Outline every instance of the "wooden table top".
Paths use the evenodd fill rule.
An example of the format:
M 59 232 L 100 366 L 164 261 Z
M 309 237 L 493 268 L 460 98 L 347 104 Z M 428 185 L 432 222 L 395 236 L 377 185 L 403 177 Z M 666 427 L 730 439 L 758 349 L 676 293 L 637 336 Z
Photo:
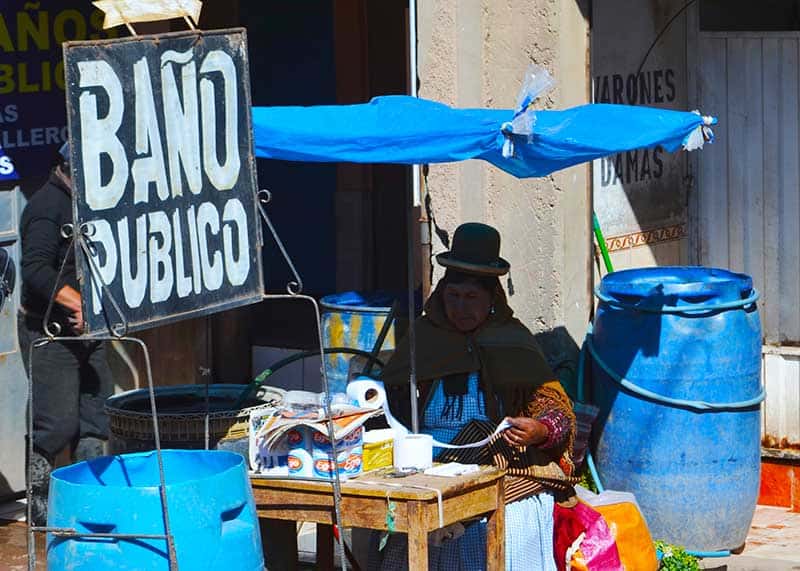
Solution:
M 468 490 L 484 486 L 496 481 L 504 476 L 505 472 L 490 466 L 481 466 L 478 472 L 461 476 L 452 477 L 434 476 L 418 473 L 399 478 L 386 476 L 392 469 L 379 469 L 364 473 L 355 478 L 341 481 L 341 491 L 343 496 L 384 497 L 389 490 L 393 499 L 424 501 L 435 500 L 438 496 L 435 490 L 439 490 L 444 498 L 455 496 Z M 278 478 L 253 474 L 249 477 L 254 490 L 278 488 L 282 490 L 300 492 L 324 493 L 332 491 L 332 481 L 320 479 L 306 479 Z

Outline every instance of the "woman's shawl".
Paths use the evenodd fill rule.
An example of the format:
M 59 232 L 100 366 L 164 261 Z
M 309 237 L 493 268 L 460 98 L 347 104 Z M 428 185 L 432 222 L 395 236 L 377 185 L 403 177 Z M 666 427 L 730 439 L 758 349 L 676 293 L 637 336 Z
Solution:
M 425 315 L 416 321 L 416 374 L 423 392 L 426 384 L 451 375 L 475 372 L 480 372 L 481 387 L 484 392 L 488 416 L 496 421 L 503 415 L 517 415 L 523 412 L 538 387 L 556 378 L 532 334 L 518 319 L 514 318 L 499 282 L 494 298 L 494 311 L 482 326 L 470 334 L 461 333 L 452 326 L 446 316 L 442 299 L 444 286 L 440 283 L 425 306 Z M 407 388 L 409 380 L 409 343 L 407 335 L 399 344 L 396 351 L 383 370 L 382 379 L 387 388 Z

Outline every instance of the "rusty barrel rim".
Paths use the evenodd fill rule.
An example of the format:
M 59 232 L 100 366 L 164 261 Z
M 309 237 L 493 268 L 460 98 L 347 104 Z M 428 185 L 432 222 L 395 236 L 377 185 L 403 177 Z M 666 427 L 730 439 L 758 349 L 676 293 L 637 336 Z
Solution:
M 184 412 L 156 412 L 162 441 L 192 441 L 205 438 L 205 417 L 209 418 L 209 434 L 216 436 L 225 435 L 238 425 L 246 426 L 251 412 L 277 406 L 282 403 L 285 391 L 277 387 L 261 386 L 255 399 L 263 401 L 259 404 L 235 409 L 212 410 L 207 415 L 203 408 L 206 386 L 194 384 L 163 387 L 156 387 L 155 392 L 157 410 L 159 397 L 196 397 L 199 404 L 197 408 Z M 148 440 L 153 438 L 153 427 L 149 404 L 149 393 L 147 389 L 133 389 L 113 396 L 106 400 L 105 409 L 109 419 L 109 427 L 112 434 L 125 439 Z M 210 384 L 208 387 L 209 397 L 229 399 L 232 406 L 246 386 L 238 384 Z M 144 403 L 148 405 L 142 410 L 131 410 L 131 405 Z

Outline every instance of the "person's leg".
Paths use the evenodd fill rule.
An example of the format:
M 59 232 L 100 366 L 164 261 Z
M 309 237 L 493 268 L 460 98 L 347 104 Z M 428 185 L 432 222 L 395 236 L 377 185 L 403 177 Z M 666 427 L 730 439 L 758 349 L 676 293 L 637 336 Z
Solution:
M 47 515 L 49 484 L 50 475 L 53 469 L 53 465 L 51 461 L 43 455 L 34 450 L 28 461 L 30 470 L 30 479 L 29 484 L 31 488 L 31 524 L 35 526 L 45 526 L 47 522 Z
M 40 332 L 30 328 L 20 319 L 19 328 L 20 347 L 24 357 L 24 364 L 28 375 L 32 375 L 33 395 L 33 447 L 51 460 L 78 435 L 79 361 L 77 355 L 78 343 L 51 342 L 33 349 L 32 371 L 29 370 L 28 353 L 34 341 L 44 335 Z
M 33 454 L 28 460 L 31 470 L 32 506 L 34 525 L 45 525 L 50 474 L 57 454 L 73 441 L 78 432 L 78 393 L 79 389 L 78 360 L 72 348 L 59 342 L 52 342 L 33 350 L 33 370 L 29 370 L 28 354 L 34 341 L 43 336 L 41 332 L 29 326 L 21 316 L 18 323 L 20 346 L 26 372 L 33 375 Z
M 546 492 L 523 499 L 506 505 L 505 511 L 506 553 L 506 571 L 514 571 L 536 569 L 543 571 L 557 571 L 554 555 L 553 523 L 554 497 Z
M 113 392 L 113 378 L 107 359 L 106 346 L 104 342 L 86 344 L 80 372 L 80 415 L 79 438 L 74 451 L 74 457 L 76 461 L 88 460 L 105 454 L 105 444 L 108 438 L 108 418 L 104 408 L 106 401 Z
M 369 549 L 367 571 L 403 571 L 409 569 L 408 550 L 408 537 L 406 533 L 393 533 L 389 535 L 383 549 L 379 548 L 384 532 L 380 531 L 374 531 L 371 536 Z M 462 564 L 461 547 L 461 538 L 445 541 L 439 546 L 428 544 L 428 571 L 479 571 L 485 567 L 485 549 L 484 551 L 483 560 L 479 560 L 476 567 L 471 561 L 465 568 Z

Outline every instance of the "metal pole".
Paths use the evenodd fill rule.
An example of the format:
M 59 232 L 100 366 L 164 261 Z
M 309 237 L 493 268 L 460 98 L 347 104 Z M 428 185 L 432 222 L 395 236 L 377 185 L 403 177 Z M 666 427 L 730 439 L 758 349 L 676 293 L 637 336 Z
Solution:
M 323 389 L 325 396 L 323 406 L 326 418 L 332 418 L 330 392 L 325 363 L 325 356 L 320 314 L 317 301 L 312 297 L 298 293 L 291 293 L 291 287 L 289 294 L 263 294 L 262 300 L 276 299 L 293 300 L 305 300 L 313 305 L 317 324 L 317 335 L 320 348 Z M 340 531 L 344 529 L 341 514 L 341 481 L 339 476 L 337 463 L 338 453 L 333 422 L 328 422 L 328 435 L 331 445 L 331 452 L 333 459 L 332 482 L 334 495 L 334 512 L 335 522 L 339 527 Z M 347 559 L 343 536 L 340 532 L 337 542 L 339 548 L 342 570 L 347 571 Z M 267 216 L 262 208 L 262 216 Z
M 139 339 L 114 335 L 88 337 L 84 336 L 68 337 L 52 335 L 34 340 L 29 350 L 28 385 L 28 483 L 26 492 L 28 500 L 27 512 L 28 520 L 28 570 L 35 570 L 35 532 L 50 532 L 57 535 L 75 537 L 93 537 L 165 539 L 167 544 L 169 570 L 178 571 L 178 566 L 174 538 L 171 532 L 166 491 L 166 485 L 160 439 L 151 364 L 146 344 Z M 32 496 L 30 459 L 33 449 L 33 350 L 53 342 L 84 342 L 87 338 L 96 341 L 109 341 L 114 340 L 133 343 L 140 346 L 144 354 L 154 431 L 154 436 L 159 472 L 160 494 L 165 531 L 165 535 L 153 534 L 119 534 L 111 533 L 105 534 L 83 533 L 67 529 L 33 526 L 31 520 L 31 500 Z
M 412 432 L 415 433 L 419 432 L 417 386 L 416 368 L 415 321 L 416 306 L 415 299 L 415 260 L 414 251 L 416 246 L 414 238 L 414 209 L 421 205 L 420 178 L 420 165 L 416 164 L 412 166 L 412 181 L 408 203 L 407 225 L 408 239 L 408 306 L 409 324 L 408 335 L 410 351 L 409 356 L 409 378 Z M 418 93 L 417 86 L 417 40 L 416 17 L 416 0 L 409 0 L 408 9 L 409 43 L 409 92 L 411 96 L 416 97 Z
M 30 571 L 35 568 L 35 531 L 49 531 L 47 527 L 36 527 L 31 525 L 31 501 L 32 497 L 31 476 L 32 472 L 30 460 L 33 452 L 33 350 L 52 342 L 82 342 L 88 339 L 99 341 L 108 341 L 115 340 L 135 343 L 142 348 L 145 360 L 157 458 L 159 469 L 160 494 L 168 553 L 170 571 L 177 571 L 178 567 L 174 539 L 171 533 L 167 502 L 165 478 L 151 365 L 148 351 L 145 343 L 139 339 L 126 337 L 128 326 L 127 320 L 118 303 L 109 290 L 107 285 L 102 279 L 86 239 L 94 233 L 92 223 L 83 223 L 76 229 L 74 224 L 64 224 L 61 229 L 61 234 L 64 239 L 70 240 L 70 247 L 75 247 L 75 258 L 80 252 L 84 255 L 90 268 L 90 278 L 94 284 L 99 286 L 121 320 L 120 324 L 109 326 L 110 335 L 89 337 L 82 334 L 74 337 L 58 336 L 62 328 L 56 323 L 50 323 L 51 311 L 55 303 L 56 288 L 52 292 L 43 321 L 43 325 L 46 337 L 35 340 L 31 345 L 29 353 L 28 382 L 28 479 L 26 492 L 28 501 L 28 565 Z M 60 267 L 56 283 L 60 282 L 68 258 L 66 256 Z
M 331 397 L 325 363 L 325 354 L 320 312 L 317 301 L 312 297 L 302 294 L 303 285 L 302 280 L 295 267 L 265 210 L 265 205 L 272 199 L 269 191 L 262 189 L 257 194 L 257 204 L 260 215 L 268 227 L 295 279 L 287 284 L 287 294 L 265 294 L 261 299 L 291 299 L 308 301 L 314 307 L 318 341 L 321 359 L 321 374 L 325 397 L 323 405 L 326 417 L 331 419 Z M 334 511 L 335 523 L 339 526 L 340 532 L 337 541 L 339 547 L 341 566 L 343 570 L 347 571 L 347 562 L 346 553 L 342 531 L 344 529 L 341 514 L 341 482 L 339 477 L 337 460 L 338 456 L 333 422 L 328 422 L 328 436 L 330 441 L 334 467 L 333 472 Z
M 416 0 L 409 0 L 408 8 L 409 41 L 408 45 L 409 53 L 409 94 L 414 97 L 418 96 L 417 83 L 417 40 L 416 17 Z M 413 190 L 412 201 L 413 206 L 417 207 L 421 205 L 420 178 L 420 165 L 416 164 L 412 166 L 412 186 Z
M 409 350 L 409 380 L 411 413 L 412 433 L 419 433 L 418 403 L 416 367 L 416 341 L 415 320 L 416 314 L 415 291 L 415 259 L 414 252 L 415 248 L 414 231 L 414 208 L 412 200 L 408 200 L 407 213 L 407 229 L 408 237 L 407 244 L 408 278 L 407 282 L 409 326 L 408 330 Z
M 605 239 L 596 214 L 593 211 L 592 216 L 594 233 L 598 243 L 607 273 L 610 273 L 614 271 L 613 265 L 610 256 Z
M 154 432 L 154 436 L 159 472 L 159 480 L 160 484 L 159 489 L 162 506 L 162 511 L 168 548 L 169 566 L 170 571 L 177 570 L 177 557 L 174 543 L 174 539 L 171 533 L 169 514 L 166 491 L 166 484 L 161 445 L 152 372 L 149 354 L 146 344 L 142 340 L 135 338 L 125 338 L 125 339 L 137 344 L 142 348 L 146 366 L 148 386 Z

